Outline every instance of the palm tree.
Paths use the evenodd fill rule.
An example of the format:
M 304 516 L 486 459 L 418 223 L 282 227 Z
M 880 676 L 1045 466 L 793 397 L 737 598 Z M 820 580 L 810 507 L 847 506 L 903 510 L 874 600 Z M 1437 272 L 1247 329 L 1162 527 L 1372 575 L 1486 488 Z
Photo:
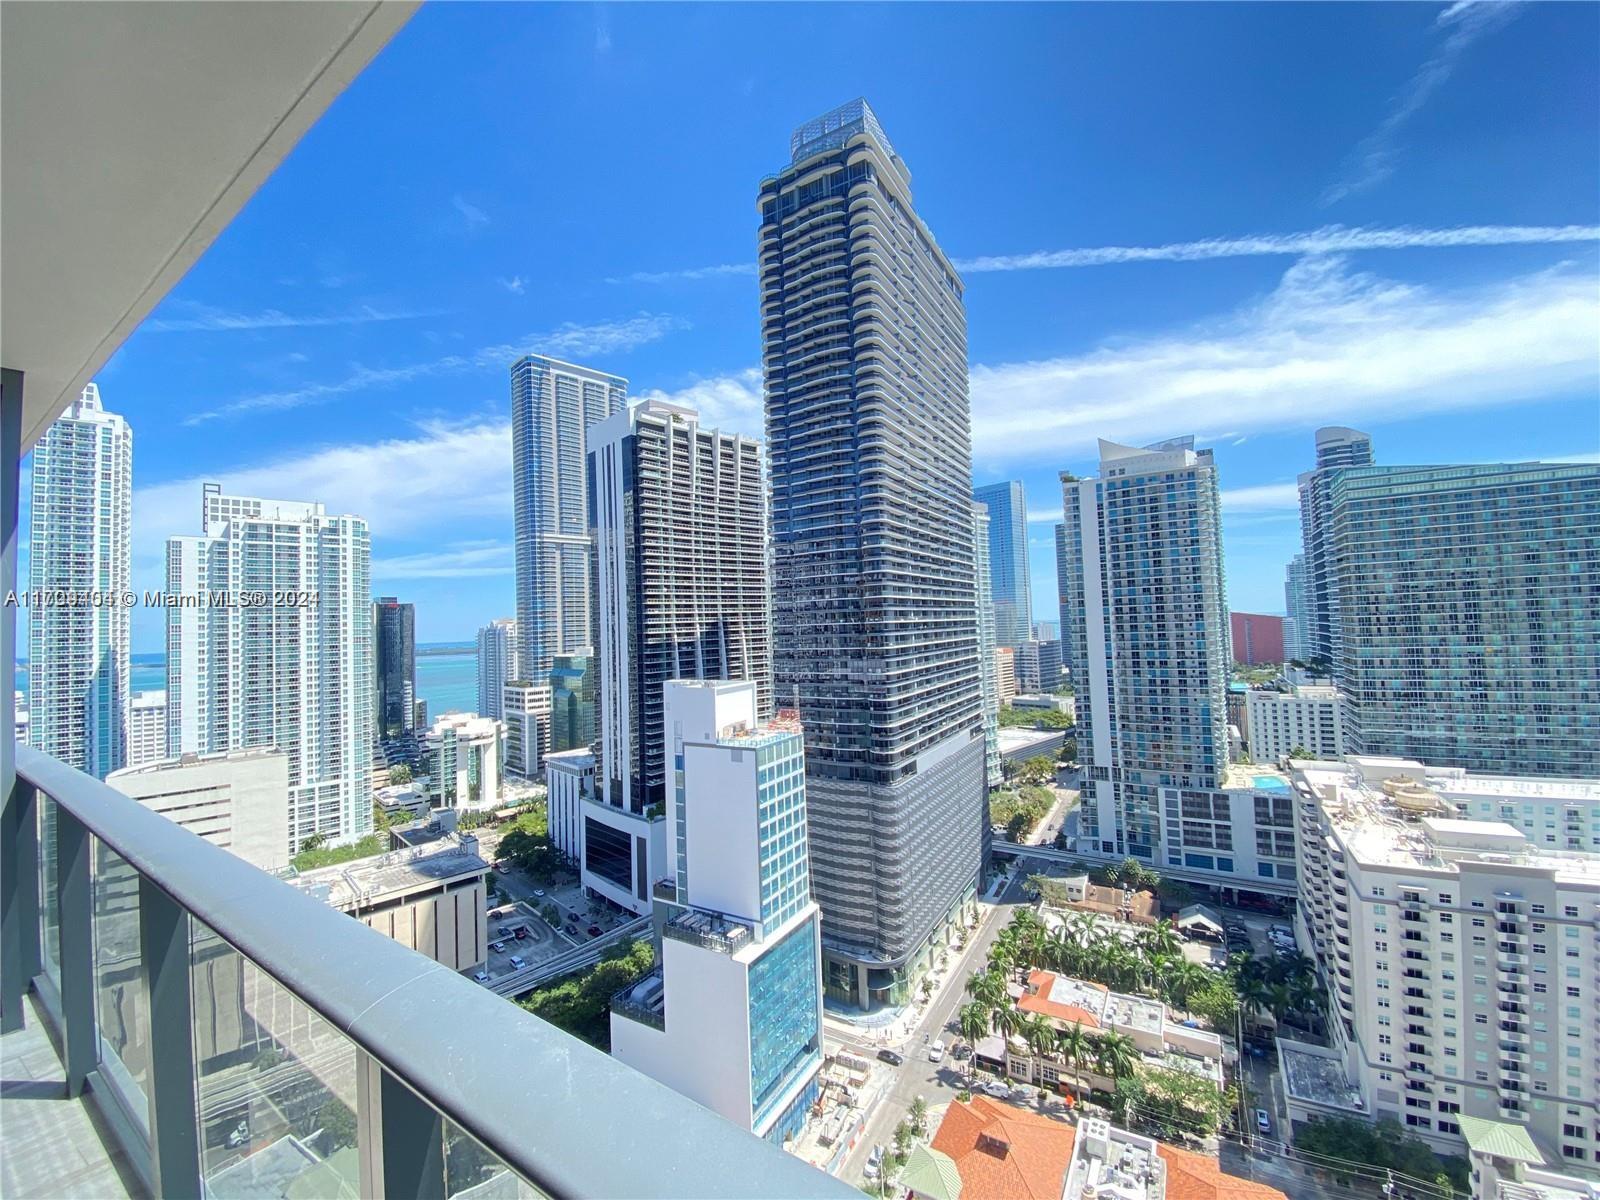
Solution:
M 991 970 L 973 974 L 967 982 L 966 990 L 977 1001 L 992 1009 L 1005 1006 L 1008 1000 L 1006 979 L 1003 971 Z
M 1112 1029 L 1094 1040 L 1094 1055 L 1099 1072 L 1114 1081 L 1132 1075 L 1140 1057 L 1137 1047 L 1130 1037 Z
M 990 1031 L 993 1015 L 993 1009 L 985 1003 L 975 1000 L 962 1007 L 959 1013 L 958 1021 L 961 1034 L 973 1049 L 966 1059 L 969 1083 L 974 1069 L 976 1043 Z
M 1205 988 L 1210 983 L 1210 973 L 1198 964 L 1187 960 L 1180 960 L 1159 981 L 1166 999 L 1176 1007 L 1187 1011 L 1187 1004 L 1191 996 Z
M 1062 1030 L 1056 1035 L 1062 1058 L 1073 1066 L 1075 1093 L 1081 1101 L 1083 1091 L 1082 1084 L 1082 1064 L 1092 1053 L 1090 1042 L 1083 1029 L 1081 1022 L 1076 1022 L 1071 1026 Z
M 1013 1005 L 1006 1003 L 995 1008 L 992 1017 L 992 1021 L 995 1029 L 1007 1040 L 1019 1032 L 1025 1019 L 1024 1015 Z
M 1169 959 L 1176 957 L 1181 953 L 1181 941 L 1172 922 L 1168 920 L 1159 920 L 1152 926 L 1141 932 L 1140 941 L 1143 949 L 1151 956 L 1159 955 Z
M 1241 1010 L 1248 1017 L 1257 1016 L 1268 1009 L 1271 996 L 1271 986 L 1256 974 L 1244 974 L 1237 978 L 1236 986 Z

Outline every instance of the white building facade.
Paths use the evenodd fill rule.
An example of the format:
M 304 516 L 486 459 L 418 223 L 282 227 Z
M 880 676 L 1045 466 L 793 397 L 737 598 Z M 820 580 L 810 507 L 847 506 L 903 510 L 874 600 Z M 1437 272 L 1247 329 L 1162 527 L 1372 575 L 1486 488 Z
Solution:
M 1252 758 L 1259 762 L 1276 762 L 1297 748 L 1310 751 L 1310 757 L 1321 759 L 1343 758 L 1342 699 L 1338 689 L 1328 686 L 1292 685 L 1284 692 L 1253 688 L 1246 694 L 1248 729 L 1247 741 Z
M 127 746 L 126 766 L 135 767 L 168 758 L 167 700 L 165 689 L 134 693 L 129 709 L 129 734 Z
M 203 838 L 262 869 L 275 872 L 288 866 L 291 854 L 287 797 L 289 763 L 286 755 L 269 747 L 202 754 L 188 754 L 122 769 L 107 777 L 107 784 Z
M 1328 988 L 1331 1037 L 1368 1114 L 1392 1117 L 1444 1154 L 1464 1152 L 1463 1117 L 1515 1123 L 1568 1165 L 1593 1167 L 1600 1128 L 1600 992 L 1600 856 L 1547 850 L 1500 820 L 1463 820 L 1411 762 L 1353 756 L 1343 763 L 1300 762 L 1292 773 L 1300 812 L 1300 887 L 1297 936 L 1318 959 Z
M 591 752 L 580 748 L 547 754 L 544 761 L 547 790 L 548 833 L 554 846 L 574 862 L 582 862 L 584 805 L 595 803 L 595 758 Z
M 507 773 L 526 779 L 536 778 L 544 752 L 551 705 L 550 689 L 547 684 L 513 680 L 504 685 L 502 707 L 505 732 L 505 750 L 503 764 Z
M 758 688 L 749 681 L 673 681 L 664 689 L 676 778 L 667 818 L 671 874 L 654 887 L 661 938 L 661 969 L 613 998 L 610 1041 L 614 1056 L 758 1135 L 780 1144 L 797 1134 L 816 1096 L 822 1059 L 822 995 L 820 916 L 810 892 L 802 731 L 789 711 L 767 724 L 758 723 Z
M 431 806 L 454 809 L 491 809 L 499 806 L 501 786 L 500 772 L 504 751 L 504 726 L 497 720 L 472 714 L 450 713 L 438 718 L 420 740 L 421 759 Z
M 362 517 L 326 514 L 323 504 L 228 496 L 215 484 L 203 485 L 202 535 L 172 537 L 167 542 L 167 656 L 168 746 L 175 755 L 275 746 L 289 757 L 290 839 L 295 847 L 315 834 L 333 842 L 357 839 L 372 830 L 373 646 L 369 532 Z M 273 603 L 234 603 L 230 598 L 266 595 Z
M 517 678 L 517 627 L 514 619 L 502 618 L 493 621 L 479 630 L 477 636 L 477 710 L 480 715 L 501 720 L 504 716 L 504 690 L 507 683 Z
M 1000 706 L 996 657 L 996 616 L 990 580 L 989 539 L 990 518 L 988 506 L 975 500 L 973 508 L 980 675 L 980 686 L 984 723 L 987 786 L 992 789 L 999 787 L 1003 781 L 998 740 L 998 715 Z
M 64 763 L 101 779 L 126 763 L 128 730 L 130 606 L 122 601 L 131 591 L 132 434 L 125 420 L 102 409 L 98 388 L 92 383 L 45 432 L 32 451 L 28 586 L 40 602 L 28 604 L 29 744 Z M 78 603 L 55 603 L 50 594 L 58 592 L 76 597 Z

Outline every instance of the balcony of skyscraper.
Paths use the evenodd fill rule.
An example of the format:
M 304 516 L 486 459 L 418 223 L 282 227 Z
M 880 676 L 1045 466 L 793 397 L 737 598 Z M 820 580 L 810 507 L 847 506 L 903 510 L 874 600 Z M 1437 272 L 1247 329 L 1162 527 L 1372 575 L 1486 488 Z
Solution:
M 0 753 L 0 1193 L 8 1197 L 747 1196 L 846 1195 L 843 1185 L 448 969 L 334 910 L 66 763 L 17 742 L 13 689 L 6 687 Z M 21 459 L 412 12 L 412 3 L 7 6 L 3 52 L 5 207 L 0 412 L 0 594 L 16 589 Z M 0 666 L 15 674 L 19 610 L 0 613 Z

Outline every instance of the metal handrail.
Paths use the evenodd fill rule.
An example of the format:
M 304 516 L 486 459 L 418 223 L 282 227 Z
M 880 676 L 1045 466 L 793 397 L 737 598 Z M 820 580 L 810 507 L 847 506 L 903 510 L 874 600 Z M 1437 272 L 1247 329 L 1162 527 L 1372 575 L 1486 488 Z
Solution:
M 551 1197 L 819 1197 L 856 1195 L 854 1189 L 772 1146 L 441 965 L 383 936 L 192 833 L 86 774 L 30 748 L 17 746 L 17 774 L 71 815 L 169 898 L 217 933 L 419 1096 L 536 1187 Z

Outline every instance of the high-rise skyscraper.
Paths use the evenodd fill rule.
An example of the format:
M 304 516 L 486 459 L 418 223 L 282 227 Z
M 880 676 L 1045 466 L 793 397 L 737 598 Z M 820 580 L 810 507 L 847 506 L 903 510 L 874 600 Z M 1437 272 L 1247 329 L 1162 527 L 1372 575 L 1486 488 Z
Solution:
M 770 715 L 773 705 L 767 511 L 760 447 L 752 438 L 701 428 L 694 411 L 656 401 L 635 403 L 589 431 L 592 537 L 595 550 L 599 716 L 596 743 L 599 805 L 586 814 L 584 883 L 639 912 L 649 909 L 649 883 L 659 876 L 661 818 L 671 779 L 663 718 L 663 684 L 673 679 L 745 679 L 756 687 L 759 714 Z
M 1339 608 L 1334 564 L 1325 531 L 1328 518 L 1327 486 L 1335 469 L 1372 465 L 1373 451 L 1370 435 L 1346 427 L 1325 427 L 1315 431 L 1316 465 L 1312 471 L 1301 474 L 1298 479 L 1304 559 L 1304 623 L 1297 633 L 1308 662 L 1327 663 L 1333 659 Z
M 660 970 L 619 993 L 611 1005 L 611 1043 L 614 1056 L 777 1144 L 799 1131 L 817 1097 L 822 1056 L 822 997 L 818 911 L 809 889 L 803 735 L 790 712 L 765 725 L 757 719 L 757 688 L 749 681 L 672 681 L 665 686 L 666 717 L 676 769 L 668 810 L 667 871 L 656 894 L 657 926 L 661 931 Z
M 36 603 L 28 608 L 30 744 L 62 762 L 100 778 L 125 765 L 128 730 L 130 606 L 122 600 L 131 590 L 131 513 L 132 434 L 122 417 L 103 410 L 97 386 L 91 382 L 35 445 L 32 458 L 29 587 L 37 592 L 67 592 L 85 601 L 77 604 Z
M 526 682 L 547 682 L 554 656 L 591 645 L 590 546 L 587 515 L 586 442 L 588 427 L 618 411 L 626 401 L 626 379 L 536 354 L 520 358 L 511 368 L 511 397 L 516 574 L 517 668 L 510 677 Z
M 500 719 L 504 717 L 504 686 L 517 677 L 517 626 L 514 620 L 502 617 L 479 629 L 477 636 L 477 711 L 481 715 Z
M 125 766 L 131 768 L 166 759 L 169 755 L 167 742 L 168 732 L 166 694 L 164 690 L 134 692 L 130 702 L 127 747 Z
M 1060 622 L 1056 620 L 1050 620 L 1038 619 L 1033 622 L 1033 635 L 1036 640 L 1043 642 L 1060 641 Z
M 275 747 L 288 755 L 290 851 L 314 835 L 340 841 L 362 836 L 372 829 L 373 653 L 369 531 L 362 517 L 326 514 L 323 504 L 227 496 L 216 483 L 203 485 L 202 535 L 169 537 L 167 548 L 167 592 L 184 597 L 261 595 L 268 602 L 174 606 L 167 609 L 167 675 L 169 746 L 174 755 Z
M 980 690 L 984 725 L 987 786 L 992 789 L 1000 786 L 1003 781 L 998 739 L 999 698 L 996 657 L 995 616 L 990 587 L 988 532 L 991 518 L 987 505 L 974 501 L 972 506 L 974 523 L 975 577 L 977 596 Z
M 913 208 L 909 172 L 866 103 L 858 99 L 795 130 L 789 163 L 761 184 L 759 262 L 768 432 L 772 471 L 776 685 L 785 705 L 797 698 L 805 730 L 815 890 L 824 912 L 826 982 L 830 995 L 864 1006 L 900 1001 L 970 905 L 980 873 L 986 774 L 976 613 L 965 320 L 961 280 Z
M 1008 481 L 974 488 L 973 499 L 987 507 L 990 514 L 990 576 L 996 619 L 996 644 L 1014 647 L 1032 638 L 1031 581 L 1028 551 L 1026 505 L 1023 484 L 1019 481 Z
M 1335 607 L 1327 653 L 1344 698 L 1345 744 L 1351 754 L 1396 756 L 1487 773 L 1590 778 L 1600 775 L 1600 528 L 1600 467 L 1593 464 L 1524 463 L 1462 466 L 1350 466 L 1314 471 L 1325 585 Z
M 1308 640 L 1309 624 L 1306 591 L 1306 572 L 1305 555 L 1301 553 L 1294 556 L 1286 567 L 1285 594 L 1286 615 L 1284 622 L 1285 653 L 1291 661 L 1306 661 L 1310 656 Z
M 1100 476 L 1088 479 L 1062 474 L 1064 503 L 1063 646 L 1076 689 L 1077 746 L 1084 769 L 1082 820 L 1084 834 L 1098 853 L 1155 860 L 1162 845 L 1160 787 L 1213 788 L 1220 786 L 1229 760 L 1225 694 L 1230 675 L 1217 474 L 1210 450 L 1194 450 L 1192 437 L 1140 449 L 1100 441 Z
M 400 602 L 394 597 L 380 597 L 373 605 L 375 692 L 375 733 L 380 739 L 396 737 L 414 729 L 416 689 L 416 663 L 413 604 Z

